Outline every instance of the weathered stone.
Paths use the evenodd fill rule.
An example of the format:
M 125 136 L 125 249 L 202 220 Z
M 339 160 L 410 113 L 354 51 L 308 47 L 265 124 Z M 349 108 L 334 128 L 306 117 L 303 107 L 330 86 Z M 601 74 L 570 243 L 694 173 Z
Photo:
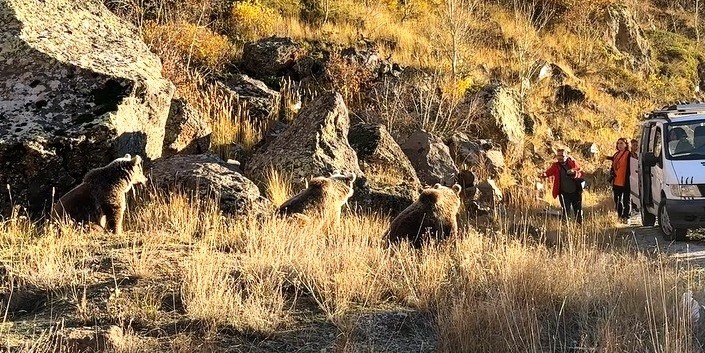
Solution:
M 359 48 L 354 46 L 343 49 L 340 54 L 345 59 L 349 62 L 361 67 L 363 67 L 369 71 L 376 74 L 382 66 L 383 61 L 379 56 L 377 51 L 373 48 Z
M 501 85 L 488 85 L 472 99 L 478 99 L 484 103 L 484 110 L 481 114 L 481 128 L 480 135 L 495 138 L 503 146 L 511 145 L 515 151 L 520 151 L 523 147 L 525 135 L 524 118 L 519 100 L 519 94 L 514 90 Z
M 257 180 L 262 180 L 267 171 L 271 168 L 275 168 L 293 177 L 298 185 L 301 178 L 308 178 L 314 176 L 327 175 L 333 171 L 352 172 L 359 176 L 362 174 L 358 164 L 358 159 L 347 138 L 350 123 L 347 109 L 341 95 L 337 93 L 327 93 L 305 106 L 294 120 L 288 129 L 284 131 L 271 143 L 256 151 L 245 167 L 247 174 Z
M 458 132 L 449 137 L 447 144 L 451 154 L 457 166 L 474 167 L 478 166 L 488 170 L 493 176 L 497 176 L 503 171 L 505 164 L 503 153 L 493 144 L 491 140 L 481 139 L 472 139 L 464 133 Z
M 52 333 L 52 341 L 57 347 L 61 347 L 58 351 L 70 353 L 84 353 L 103 352 L 110 347 L 106 331 L 103 329 L 91 327 L 83 327 L 79 328 L 64 328 Z
M 198 154 L 207 152 L 210 148 L 212 130 L 197 111 L 182 99 L 173 99 L 169 115 L 166 123 L 165 132 L 165 137 L 163 147 L 163 156 L 170 156 L 176 154 Z
M 419 130 L 410 136 L 407 140 L 401 147 L 403 151 L 414 167 L 421 182 L 431 186 L 438 183 L 449 186 L 454 184 L 458 170 L 453 161 L 449 149 L 440 138 L 423 130 Z
M 554 63 L 550 63 L 543 61 L 539 66 L 536 74 L 535 81 L 541 81 L 548 78 L 552 79 L 553 82 L 557 82 L 561 83 L 568 77 L 568 73 L 564 69 L 558 65 Z
M 612 47 L 620 52 L 629 56 L 632 69 L 642 68 L 650 71 L 650 59 L 651 47 L 648 41 L 644 36 L 643 31 L 639 25 L 633 13 L 626 7 L 622 5 L 613 5 L 607 8 L 608 21 L 607 41 Z
M 592 158 L 597 157 L 600 151 L 599 147 L 596 143 L 592 142 L 587 142 L 579 144 L 580 150 L 585 157 L 590 158 Z
M 39 214 L 50 204 L 53 186 L 58 194 L 67 191 L 79 181 L 88 170 L 105 164 L 126 153 L 142 155 L 147 161 L 161 156 L 164 131 L 174 87 L 170 82 L 161 77 L 161 62 L 141 40 L 133 27 L 112 14 L 99 1 L 79 2 L 63 0 L 0 0 L 0 75 L 3 79 L 0 87 L 0 185 L 10 185 L 13 204 L 27 204 L 31 214 Z M 0 211 L 8 211 L 11 202 L 8 193 L 4 192 L 0 198 Z
M 270 76 L 286 76 L 292 71 L 296 63 L 306 52 L 302 45 L 294 41 L 290 38 L 271 37 L 252 42 L 246 43 L 243 49 L 242 65 L 245 71 L 259 78 Z
M 492 179 L 488 179 L 478 183 L 477 187 L 480 192 L 479 197 L 477 201 L 482 204 L 485 204 L 491 206 L 495 205 L 503 200 L 503 193 Z
M 226 82 L 225 86 L 237 94 L 237 100 L 241 103 L 245 103 L 245 109 L 248 111 L 249 117 L 258 121 L 262 121 L 272 117 L 276 117 L 279 111 L 280 99 L 280 93 L 271 89 L 263 82 L 252 78 L 246 75 L 236 74 Z
M 262 197 L 258 188 L 253 182 L 238 173 L 238 166 L 229 164 L 210 154 L 203 154 L 199 155 L 179 155 L 159 160 L 155 162 L 150 174 L 152 182 L 160 189 L 169 190 L 175 187 L 191 193 L 199 200 L 205 200 L 211 198 L 217 200 L 221 209 L 224 213 L 237 216 L 256 215 L 273 212 L 274 208 L 269 201 Z
M 421 184 L 411 163 L 398 145 L 383 125 L 359 123 L 351 127 L 348 136 L 350 144 L 355 151 L 357 155 L 361 169 L 365 176 L 363 185 L 357 189 L 350 201 L 365 209 L 381 210 L 395 215 L 413 203 L 419 195 Z

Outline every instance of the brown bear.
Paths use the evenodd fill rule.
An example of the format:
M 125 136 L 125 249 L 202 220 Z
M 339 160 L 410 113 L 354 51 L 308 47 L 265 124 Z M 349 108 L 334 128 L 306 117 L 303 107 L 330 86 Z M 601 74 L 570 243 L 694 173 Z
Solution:
M 65 220 L 71 219 L 80 223 L 98 223 L 102 228 L 117 234 L 121 234 L 124 213 L 126 209 L 126 193 L 132 189 L 133 185 L 144 184 L 147 180 L 143 173 L 142 160 L 139 155 L 132 157 L 128 154 L 114 160 L 106 166 L 90 170 L 84 177 L 82 183 L 64 195 L 53 205 L 51 214 L 54 219 Z
M 355 173 L 343 174 L 335 172 L 329 177 L 320 176 L 311 179 L 307 184 L 307 188 L 292 197 L 281 205 L 278 209 L 278 214 L 283 215 L 297 215 L 305 219 L 310 216 L 316 215 L 335 222 L 339 222 L 342 208 L 353 194 L 353 184 L 356 178 Z
M 397 243 L 404 240 L 410 241 L 414 248 L 420 248 L 424 243 L 432 238 L 441 240 L 457 233 L 457 215 L 461 206 L 460 194 L 461 186 L 456 184 L 449 188 L 436 183 L 432 188 L 424 189 L 417 200 L 398 215 L 392 222 L 384 236 L 389 243 Z

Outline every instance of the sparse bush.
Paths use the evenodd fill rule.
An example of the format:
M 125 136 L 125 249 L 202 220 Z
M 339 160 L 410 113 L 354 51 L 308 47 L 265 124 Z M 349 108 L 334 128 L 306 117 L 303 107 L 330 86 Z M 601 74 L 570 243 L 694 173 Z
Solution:
M 184 22 L 170 23 L 161 25 L 154 22 L 150 22 L 145 25 L 144 32 L 144 39 L 158 54 L 171 51 L 176 51 L 180 59 L 189 67 L 191 63 L 211 71 L 221 71 L 232 58 L 233 52 L 233 46 L 225 36 L 218 34 L 207 28 Z
M 653 31 L 647 31 L 647 35 L 651 42 L 655 52 L 657 66 L 656 69 L 657 73 L 664 82 L 664 86 L 665 92 L 659 92 L 661 97 L 665 96 L 671 99 L 682 99 L 691 96 L 694 86 L 699 83 L 698 66 L 703 59 L 699 49 L 699 45 L 693 41 L 679 34 L 658 30 Z
M 231 31 L 234 36 L 244 41 L 251 41 L 273 34 L 278 15 L 276 11 L 264 5 L 257 1 L 245 1 L 235 3 L 231 12 Z
M 325 72 L 332 89 L 340 92 L 348 105 L 354 107 L 362 101 L 362 93 L 369 88 L 371 82 L 374 78 L 374 73 L 364 66 L 347 60 L 338 53 L 333 53 L 326 64 Z

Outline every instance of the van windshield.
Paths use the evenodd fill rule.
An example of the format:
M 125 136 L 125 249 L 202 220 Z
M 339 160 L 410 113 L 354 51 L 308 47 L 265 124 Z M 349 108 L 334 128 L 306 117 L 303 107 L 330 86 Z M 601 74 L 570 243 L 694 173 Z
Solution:
M 666 126 L 667 159 L 680 160 L 701 159 L 705 157 L 705 120 L 672 123 Z

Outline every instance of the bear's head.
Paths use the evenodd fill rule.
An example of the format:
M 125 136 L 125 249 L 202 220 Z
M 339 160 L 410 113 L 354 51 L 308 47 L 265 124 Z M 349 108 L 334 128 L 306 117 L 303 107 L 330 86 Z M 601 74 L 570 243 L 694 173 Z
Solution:
M 132 167 L 131 174 L 131 184 L 136 185 L 144 185 L 147 181 L 147 177 L 144 175 L 143 168 L 142 158 L 138 155 L 134 157 L 130 158 L 129 154 L 122 158 L 126 158 L 130 163 Z
M 330 176 L 329 179 L 333 181 L 337 184 L 342 184 L 347 191 L 347 198 L 352 197 L 353 193 L 353 185 L 356 179 L 356 174 L 352 173 L 344 174 L 338 171 L 334 171 Z M 340 188 L 340 185 L 337 186 Z
M 419 197 L 420 202 L 450 210 L 455 213 L 459 211 L 461 204 L 460 194 L 462 187 L 456 183 L 451 187 L 447 187 L 437 183 L 432 187 L 424 189 Z

